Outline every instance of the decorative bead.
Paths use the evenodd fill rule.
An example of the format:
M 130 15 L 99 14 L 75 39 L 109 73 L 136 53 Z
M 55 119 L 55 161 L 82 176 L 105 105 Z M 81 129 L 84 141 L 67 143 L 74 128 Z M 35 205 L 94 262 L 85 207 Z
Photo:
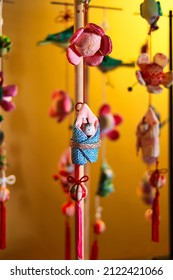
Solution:
M 96 220 L 96 221 L 94 225 L 94 231 L 96 234 L 100 234 L 104 232 L 106 228 L 106 226 L 104 222 L 100 219 Z
M 161 174 L 157 168 L 151 175 L 150 179 L 150 183 L 152 186 L 152 187 L 156 188 L 160 188 L 165 185 L 166 181 L 164 175 L 161 175 Z
M 75 212 L 75 208 L 73 203 L 68 201 L 69 202 L 64 203 L 62 206 L 62 212 L 65 216 L 72 217 L 73 217 Z
M 147 222 L 151 223 L 152 222 L 152 218 L 153 210 L 151 209 L 147 209 L 145 213 L 145 218 Z
M 77 184 L 73 185 L 70 189 L 70 195 L 73 200 L 78 202 L 82 200 L 84 198 L 86 198 L 87 194 L 87 189 L 84 185 L 80 185 Z
M 7 188 L 1 187 L 0 188 L 0 202 L 7 202 L 9 200 L 10 196 L 10 192 Z

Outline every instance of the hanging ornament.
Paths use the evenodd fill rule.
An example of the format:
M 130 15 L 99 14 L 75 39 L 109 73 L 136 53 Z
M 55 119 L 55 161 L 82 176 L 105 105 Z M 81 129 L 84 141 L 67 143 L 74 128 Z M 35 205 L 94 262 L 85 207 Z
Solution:
M 97 195 L 95 198 L 96 208 L 95 221 L 93 225 L 94 236 L 94 240 L 92 246 L 91 245 L 91 250 L 90 259 L 92 260 L 96 260 L 98 259 L 99 251 L 99 243 L 98 236 L 105 232 L 106 228 L 106 226 L 103 220 L 102 219 L 101 215 L 102 209 L 99 204 L 99 199 Z
M 98 66 L 102 61 L 104 57 L 110 53 L 111 53 L 112 49 L 112 42 L 109 36 L 105 35 L 105 33 L 103 29 L 97 25 L 93 23 L 88 23 L 85 27 L 85 28 L 82 27 L 77 30 L 73 35 L 70 40 L 70 45 L 67 49 L 67 58 L 70 63 L 74 65 L 78 65 L 83 57 L 84 57 L 87 65 L 90 66 Z
M 83 176 L 83 177 L 79 179 L 75 179 L 74 177 L 70 176 L 68 176 L 68 179 L 69 183 L 73 183 L 73 184 L 69 190 L 71 198 L 75 201 L 79 202 L 80 201 L 84 198 L 86 198 L 87 194 L 87 189 L 83 183 L 89 180 L 88 176 L 84 175 L 86 176 Z
M 57 122 L 62 122 L 71 112 L 72 114 L 73 108 L 74 110 L 74 105 L 73 101 L 65 91 L 61 90 L 57 90 L 53 92 L 51 97 L 52 99 L 52 104 L 49 110 L 49 116 L 53 118 L 57 119 Z
M 100 145 L 100 126 L 97 118 L 92 112 L 88 106 L 88 105 L 84 103 L 79 111 L 73 127 L 73 131 L 71 143 L 70 144 L 72 148 L 72 163 L 82 165 L 86 164 L 88 162 L 95 162 L 97 161 L 98 153 L 98 149 Z M 88 135 L 88 132 L 91 132 L 91 127 L 92 129 L 92 134 Z M 93 128 L 94 125 L 94 130 Z
M 103 104 L 99 110 L 99 116 L 100 128 L 101 138 L 105 137 L 106 135 L 109 139 L 110 140 L 117 140 L 120 136 L 119 131 L 115 128 L 122 123 L 123 119 L 121 115 L 117 114 L 112 114 L 111 112 L 111 108 L 109 104 Z
M 126 63 L 121 60 L 116 59 L 109 56 L 105 56 L 102 61 L 101 64 L 98 65 L 98 69 L 102 71 L 104 73 L 106 73 L 115 69 L 119 67 L 123 67 L 121 66 L 128 67 L 135 67 L 135 63 L 134 62 L 128 63 Z
M 52 34 L 49 34 L 45 39 L 38 42 L 38 46 L 40 46 L 52 44 L 56 46 L 58 46 L 64 49 L 66 49 L 69 45 L 69 41 L 71 37 L 73 34 L 74 30 L 74 26 L 71 26 L 66 29 L 60 32 Z
M 165 185 L 166 181 L 164 174 L 168 171 L 165 169 L 158 169 L 158 162 L 156 162 L 156 168 L 153 172 L 151 169 L 148 173 L 150 177 L 149 181 L 150 181 L 151 186 L 155 189 L 155 196 L 153 200 L 152 207 L 152 209 L 147 210 L 145 215 L 147 220 L 152 223 L 152 241 L 157 242 L 159 242 L 159 230 L 160 218 L 159 201 L 159 197 L 160 195 L 159 190 Z
M 148 172 L 144 172 L 146 173 L 142 176 L 140 184 L 138 189 L 138 193 L 143 202 L 147 205 L 152 205 L 154 197 L 153 193 L 153 189 L 151 184 L 150 182 L 150 178 Z
M 160 152 L 159 135 L 159 122 L 151 107 L 149 108 L 147 112 L 139 124 L 138 124 L 136 133 L 137 139 L 136 148 L 137 146 L 137 152 L 138 152 L 140 148 L 142 150 L 142 154 L 143 160 L 146 164 L 151 164 L 155 163 L 158 157 Z
M 1 35 L 0 38 L 0 57 L 2 57 L 8 53 L 10 52 L 12 45 L 10 38 L 4 35 Z
M 96 193 L 98 196 L 105 197 L 107 196 L 114 191 L 113 176 L 114 175 L 112 170 L 109 165 L 106 162 L 102 164 L 101 168 L 101 172 L 99 182 L 97 193 Z
M 11 111 L 15 109 L 16 108 L 14 103 L 12 101 L 12 97 L 16 96 L 17 94 L 17 86 L 13 85 L 4 86 L 4 75 L 2 71 L 0 71 L 0 107 L 1 107 L 6 111 Z
M 164 73 L 163 70 L 165 66 L 169 63 L 169 61 L 168 57 L 161 53 L 157 53 L 154 57 L 152 62 L 150 62 L 149 55 L 146 53 L 142 53 L 139 57 L 137 63 L 140 68 L 141 69 L 136 71 L 136 75 L 138 82 L 142 85 L 146 86 L 149 93 L 161 93 L 163 89 L 163 88 L 159 86 L 162 85 L 167 88 L 170 87 L 173 82 L 173 73 L 169 71 L 169 72 Z
M 161 6 L 159 1 L 156 2 L 155 0 L 144 0 L 144 2 L 140 4 L 140 13 L 142 17 L 146 19 L 146 20 L 150 26 L 149 34 L 153 31 L 157 30 L 159 28 L 157 24 L 157 22 L 162 14 Z
M 57 173 L 53 174 L 53 179 L 58 182 L 59 181 L 61 185 L 63 190 L 65 193 L 69 193 L 69 190 L 71 185 L 68 181 L 68 176 L 74 176 L 74 166 L 71 161 L 71 149 L 69 146 L 63 153 L 60 158 L 58 164 L 58 169 Z

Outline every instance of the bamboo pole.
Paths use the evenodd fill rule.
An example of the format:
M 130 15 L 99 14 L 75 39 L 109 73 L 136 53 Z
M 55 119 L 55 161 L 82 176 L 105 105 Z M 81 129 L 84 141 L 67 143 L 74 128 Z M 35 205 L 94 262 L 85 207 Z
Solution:
M 83 103 L 83 60 L 81 60 L 80 64 L 76 66 L 75 67 L 75 103 L 77 104 L 79 102 Z M 78 4 L 78 0 L 74 0 L 74 29 L 75 31 L 81 27 L 83 27 L 83 4 Z M 78 207 L 76 207 L 76 222 L 75 220 L 76 226 L 76 259 L 80 259 L 77 253 L 77 251 L 79 239 L 82 241 L 82 245 L 84 244 L 84 204 L 83 200 L 79 203 L 81 204 L 82 214 L 82 236 L 78 236 L 78 227 L 77 229 L 78 224 L 77 219 L 79 215 L 78 211 L 79 211 Z M 84 166 L 79 166 L 79 178 L 81 178 L 84 174 Z M 84 246 L 82 246 L 82 259 L 83 259 L 84 253 Z

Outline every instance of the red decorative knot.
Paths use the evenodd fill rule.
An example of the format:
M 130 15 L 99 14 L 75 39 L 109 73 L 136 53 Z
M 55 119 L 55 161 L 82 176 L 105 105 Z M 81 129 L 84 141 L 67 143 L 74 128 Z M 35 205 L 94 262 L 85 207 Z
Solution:
M 75 207 L 73 203 L 69 201 L 63 204 L 61 209 L 63 214 L 66 216 L 71 217 L 73 217 L 75 212 Z
M 104 232 L 106 228 L 106 226 L 104 222 L 100 219 L 96 220 L 96 221 L 94 225 L 94 231 L 96 234 L 100 234 Z
M 152 187 L 156 188 L 160 188 L 164 186 L 166 182 L 165 176 L 163 174 L 167 172 L 167 170 L 165 169 L 157 169 L 154 171 L 149 171 L 150 178 L 149 180 Z
M 87 188 L 83 185 L 85 184 L 81 184 L 83 183 L 87 181 L 88 181 L 89 177 L 85 175 L 79 179 L 75 179 L 74 177 L 70 176 L 67 177 L 68 182 L 70 183 L 74 183 L 70 189 L 69 188 L 70 195 L 73 200 L 78 202 L 82 200 L 84 198 L 86 198 L 87 194 Z

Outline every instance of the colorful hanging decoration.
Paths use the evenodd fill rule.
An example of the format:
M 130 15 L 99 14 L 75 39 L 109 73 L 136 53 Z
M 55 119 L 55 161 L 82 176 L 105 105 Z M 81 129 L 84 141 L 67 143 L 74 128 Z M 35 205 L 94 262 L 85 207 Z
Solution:
M 12 45 L 10 38 L 5 35 L 1 35 L 0 38 L 0 57 L 4 56 L 5 55 L 10 52 Z
M 4 86 L 4 75 L 2 71 L 0 71 L 0 104 L 1 108 L 2 108 L 6 111 L 11 111 L 15 109 L 16 108 L 14 103 L 12 101 L 12 97 L 16 96 L 17 94 L 17 86 L 13 85 Z
M 142 176 L 140 184 L 138 189 L 138 193 L 143 202 L 147 205 L 152 205 L 154 197 L 153 193 L 153 189 L 150 182 L 150 178 L 148 172 L 144 172 L 146 173 Z
M 94 236 L 94 240 L 92 244 L 91 249 L 90 260 L 97 260 L 99 255 L 99 235 L 103 234 L 104 233 L 106 229 L 106 225 L 104 221 L 103 222 L 101 213 L 103 209 L 102 208 L 99 204 L 99 198 L 97 195 L 95 198 L 95 209 L 96 207 L 95 221 L 93 225 Z
M 96 194 L 101 197 L 105 197 L 107 196 L 114 191 L 113 177 L 114 177 L 113 171 L 109 165 L 105 162 L 101 165 L 101 172 L 99 182 L 98 189 Z
M 135 67 L 135 63 L 134 62 L 128 63 L 126 63 L 121 60 L 116 59 L 109 56 L 105 56 L 102 61 L 101 64 L 98 65 L 98 69 L 102 71 L 104 73 L 106 73 L 113 70 L 123 66 L 126 67 Z
M 101 138 L 105 137 L 106 136 L 111 140 L 117 140 L 120 136 L 119 131 L 115 128 L 122 123 L 123 119 L 121 115 L 117 114 L 112 114 L 111 112 L 111 108 L 109 104 L 103 104 L 99 110 L 99 116 L 100 128 Z
M 71 26 L 60 32 L 52 34 L 49 34 L 45 39 L 38 42 L 38 46 L 40 46 L 52 44 L 56 46 L 58 46 L 64 49 L 66 49 L 68 47 L 70 38 L 73 34 L 74 30 L 74 26 Z
M 74 176 L 74 166 L 71 161 L 71 149 L 69 146 L 63 153 L 60 158 L 58 164 L 58 172 L 53 175 L 53 179 L 57 182 L 59 182 L 61 186 L 64 193 L 66 194 L 67 200 L 62 206 L 61 209 L 62 214 L 65 216 L 65 260 L 70 260 L 71 258 L 71 234 L 70 219 L 74 217 L 75 211 L 75 206 L 69 194 L 69 190 L 71 185 L 68 180 L 68 176 Z
M 166 87 L 166 88 L 170 87 L 173 82 L 173 74 L 171 71 L 164 73 L 163 70 L 165 66 L 169 63 L 169 60 L 167 56 L 161 53 L 157 53 L 154 57 L 152 62 L 150 62 L 149 55 L 146 53 L 142 53 L 139 57 L 137 63 L 140 68 L 141 69 L 136 71 L 136 76 L 139 83 L 147 87 L 147 91 L 151 93 L 161 93 L 163 89 L 163 88 L 159 86 L 162 85 Z
M 149 34 L 153 31 L 157 30 L 159 28 L 157 24 L 157 23 L 159 19 L 161 15 L 162 17 L 162 11 L 161 6 L 159 1 L 156 2 L 155 0 L 144 0 L 144 1 L 140 6 L 140 15 L 147 21 L 150 26 Z
M 137 139 L 136 148 L 137 146 L 137 151 L 138 153 L 140 148 L 142 152 L 142 157 L 144 162 L 149 165 L 155 163 L 159 156 L 160 152 L 159 133 L 160 133 L 159 126 L 159 122 L 154 112 L 151 107 L 150 107 L 147 112 L 138 125 L 136 133 Z
M 77 30 L 73 35 L 70 40 L 70 45 L 67 49 L 67 58 L 70 63 L 74 65 L 78 65 L 83 57 L 84 57 L 87 65 L 90 66 L 98 66 L 102 61 L 104 57 L 110 53 L 111 53 L 112 49 L 112 42 L 109 36 L 105 35 L 105 33 L 103 29 L 99 26 L 93 23 L 88 23 L 85 27 L 85 28 L 82 27 Z
M 74 108 L 74 104 L 73 100 L 69 97 L 68 93 L 62 90 L 57 90 L 53 92 L 51 97 L 52 101 L 52 104 L 49 110 L 49 116 L 53 118 L 57 119 L 57 122 L 61 122 L 72 112 Z
M 72 148 L 72 163 L 80 165 L 84 165 L 88 162 L 95 162 L 97 161 L 98 153 L 98 149 L 100 145 L 100 126 L 98 120 L 98 118 L 93 114 L 91 110 L 86 103 L 84 103 L 79 111 L 76 119 L 74 123 L 73 130 L 72 139 L 70 144 Z
M 154 187 L 155 191 L 155 195 L 152 202 L 152 208 L 147 210 L 145 214 L 146 220 L 152 224 L 152 241 L 157 242 L 159 242 L 159 228 L 160 220 L 159 201 L 159 197 L 160 195 L 159 190 L 165 185 L 166 181 L 164 174 L 168 171 L 165 169 L 158 169 L 158 161 L 156 164 L 156 168 L 154 171 L 150 170 L 149 169 L 148 175 L 149 173 L 149 182 L 153 189 Z

